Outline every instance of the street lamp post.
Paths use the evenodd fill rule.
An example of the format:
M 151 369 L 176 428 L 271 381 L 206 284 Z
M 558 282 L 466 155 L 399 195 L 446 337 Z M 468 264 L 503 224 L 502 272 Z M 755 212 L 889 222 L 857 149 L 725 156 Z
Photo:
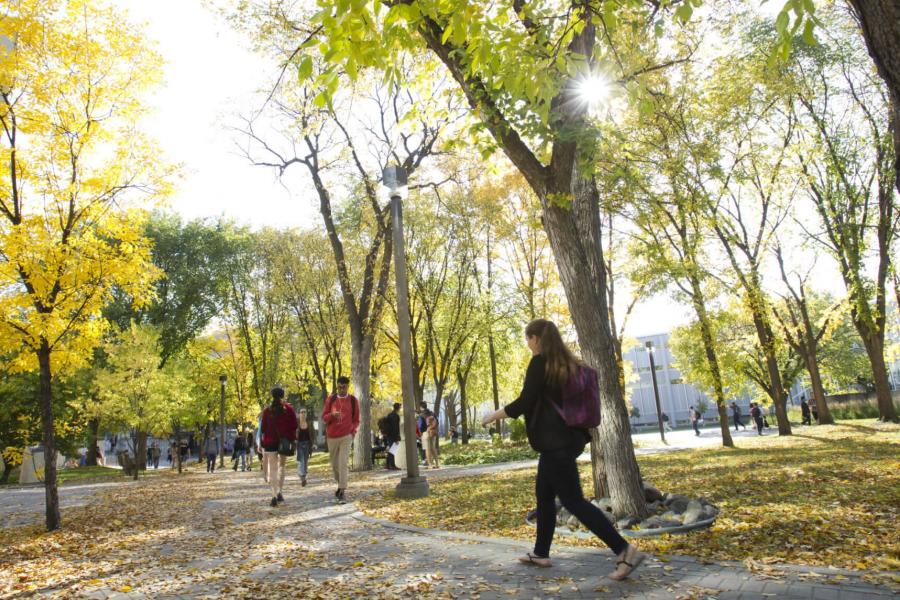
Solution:
M 225 464 L 224 462 L 225 428 L 225 388 L 227 380 L 227 375 L 223 374 L 219 376 L 220 386 L 220 465 L 219 463 L 220 468 L 224 468 Z
M 647 341 L 646 346 L 649 358 L 651 375 L 654 392 L 655 402 L 657 413 L 659 432 L 663 443 L 667 443 L 665 438 L 664 427 L 660 402 L 654 357 L 654 350 L 652 341 Z
M 383 171 L 383 183 L 388 190 L 390 197 L 390 203 L 397 303 L 397 314 L 403 405 L 404 427 L 404 448 L 406 457 L 407 473 L 396 487 L 397 496 L 403 498 L 421 498 L 430 494 L 427 479 L 419 474 L 418 458 L 415 443 L 415 406 L 411 350 L 411 333 L 409 317 L 409 306 L 407 272 L 402 217 L 402 192 L 407 186 L 407 173 L 403 167 L 389 167 Z

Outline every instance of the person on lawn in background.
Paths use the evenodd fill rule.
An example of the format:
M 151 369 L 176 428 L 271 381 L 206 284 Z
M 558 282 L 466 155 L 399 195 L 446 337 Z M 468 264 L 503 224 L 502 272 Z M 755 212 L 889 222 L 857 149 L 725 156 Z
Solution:
M 297 454 L 298 472 L 301 482 L 301 486 L 307 486 L 308 461 L 313 449 L 315 438 L 315 432 L 307 420 L 307 408 L 300 408 L 298 417 L 297 440 Z
M 752 402 L 750 405 L 750 415 L 756 424 L 758 435 L 763 435 L 764 420 L 763 419 L 762 412 L 757 402 Z
M 262 412 L 261 423 L 261 441 L 264 452 L 264 464 L 272 494 L 270 505 L 274 507 L 280 502 L 284 501 L 282 491 L 285 473 L 285 464 L 287 456 L 280 447 L 282 438 L 292 442 L 296 440 L 296 433 L 298 425 L 296 414 L 292 406 L 284 401 L 285 393 L 283 388 L 275 386 L 271 391 L 272 403 Z
M 358 429 L 360 416 L 358 400 L 348 392 L 350 380 L 345 376 L 340 376 L 337 381 L 336 391 L 326 399 L 322 415 L 322 420 L 326 425 L 326 438 L 330 461 L 334 476 L 338 486 L 334 496 L 339 503 L 345 503 L 345 493 L 348 485 L 349 471 L 348 463 L 352 439 Z
M 811 413 L 809 404 L 805 401 L 805 396 L 802 396 L 800 404 L 801 408 L 801 412 L 802 418 L 801 425 L 811 425 Z
M 692 406 L 690 406 L 690 417 L 692 426 L 695 432 L 696 437 L 702 434 L 699 429 L 700 413 Z
M 548 402 L 563 403 L 562 391 L 569 377 L 577 373 L 581 363 L 564 343 L 555 324 L 546 320 L 538 319 L 530 322 L 525 329 L 527 344 L 533 355 L 527 369 L 523 388 L 518 398 L 506 407 L 485 416 L 482 421 L 483 427 L 504 418 L 515 418 L 524 414 L 529 443 L 539 454 L 535 491 L 537 503 L 537 526 L 534 550 L 519 558 L 519 562 L 542 567 L 552 566 L 549 555 L 557 518 L 555 498 L 559 497 L 563 506 L 606 544 L 617 555 L 616 570 L 608 576 L 615 580 L 625 579 L 644 561 L 645 555 L 623 539 L 600 509 L 584 498 L 576 462 L 590 438 L 588 430 L 569 427 L 555 408 L 548 405 Z
M 735 403 L 737 402 L 732 401 L 730 406 L 731 406 L 733 414 L 733 420 L 736 433 L 739 426 L 746 430 L 746 426 L 742 423 L 741 419 L 742 415 L 740 407 Z

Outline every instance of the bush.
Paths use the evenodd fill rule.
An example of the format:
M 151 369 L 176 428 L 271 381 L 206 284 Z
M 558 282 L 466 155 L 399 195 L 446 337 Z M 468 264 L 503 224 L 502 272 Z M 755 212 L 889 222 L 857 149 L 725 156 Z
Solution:
M 447 465 L 473 465 L 492 464 L 533 459 L 537 458 L 537 453 L 526 443 L 518 443 L 506 442 L 495 444 L 481 442 L 477 442 L 466 445 L 441 444 L 441 463 Z
M 527 438 L 526 428 L 523 418 L 512 419 L 509 423 L 510 433 L 510 440 L 513 442 L 524 442 Z

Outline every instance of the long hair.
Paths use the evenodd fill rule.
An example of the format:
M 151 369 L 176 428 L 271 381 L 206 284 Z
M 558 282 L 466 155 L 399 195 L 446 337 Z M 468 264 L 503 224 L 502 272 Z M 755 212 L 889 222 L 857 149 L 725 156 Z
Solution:
M 525 333 L 527 337 L 537 336 L 540 343 L 540 352 L 546 361 L 545 381 L 552 387 L 561 388 L 576 371 L 580 362 L 564 342 L 557 327 L 553 322 L 543 319 L 535 319 L 528 323 L 525 329 Z
M 271 393 L 272 399 L 271 406 L 271 410 L 274 415 L 280 415 L 284 411 L 283 402 L 285 395 L 284 389 L 277 386 L 272 388 Z

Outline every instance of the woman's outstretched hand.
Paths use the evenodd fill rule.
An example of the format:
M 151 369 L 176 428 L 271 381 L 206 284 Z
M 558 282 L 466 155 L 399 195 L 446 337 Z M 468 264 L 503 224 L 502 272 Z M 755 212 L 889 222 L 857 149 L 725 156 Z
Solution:
M 483 417 L 481 422 L 482 426 L 486 426 L 491 423 L 498 420 L 506 418 L 507 416 L 504 409 L 501 409 L 488 414 Z

